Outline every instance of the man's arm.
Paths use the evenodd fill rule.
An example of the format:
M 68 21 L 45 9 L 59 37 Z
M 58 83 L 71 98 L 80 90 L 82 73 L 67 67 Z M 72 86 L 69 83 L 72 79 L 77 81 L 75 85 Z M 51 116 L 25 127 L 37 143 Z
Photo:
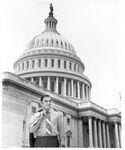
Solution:
M 38 112 L 34 114 L 31 119 L 29 123 L 29 129 L 31 133 L 32 131 L 32 133 L 36 131 L 38 128 L 43 118 L 43 114 L 40 112 Z
M 65 135 L 64 124 L 63 113 L 61 112 L 59 112 L 58 118 L 58 122 L 59 136 L 60 146 L 63 147 L 65 147 Z

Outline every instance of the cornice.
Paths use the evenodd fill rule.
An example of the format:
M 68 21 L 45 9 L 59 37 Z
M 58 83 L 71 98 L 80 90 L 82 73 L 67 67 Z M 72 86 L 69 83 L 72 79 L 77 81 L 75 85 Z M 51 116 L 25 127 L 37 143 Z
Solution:
M 20 89 L 35 95 L 39 97 L 43 95 L 50 95 L 54 100 L 59 101 L 61 105 L 67 105 L 73 108 L 76 108 L 77 110 L 77 103 L 74 102 L 68 99 L 63 97 L 64 96 L 59 95 L 48 90 L 41 87 L 26 80 L 16 76 L 17 75 L 15 75 L 11 73 L 8 72 L 4 73 L 3 85 L 8 85 L 13 86 Z

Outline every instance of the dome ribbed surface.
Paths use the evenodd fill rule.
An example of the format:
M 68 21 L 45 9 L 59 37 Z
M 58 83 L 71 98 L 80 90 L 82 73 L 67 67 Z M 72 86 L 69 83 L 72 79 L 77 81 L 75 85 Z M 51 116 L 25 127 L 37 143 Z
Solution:
M 27 50 L 37 48 L 43 48 L 48 47 L 59 48 L 64 50 L 69 51 L 72 53 L 76 54 L 74 47 L 64 38 L 58 33 L 53 31 L 47 31 L 43 32 L 40 34 L 34 37 L 31 41 L 27 46 L 26 48 Z

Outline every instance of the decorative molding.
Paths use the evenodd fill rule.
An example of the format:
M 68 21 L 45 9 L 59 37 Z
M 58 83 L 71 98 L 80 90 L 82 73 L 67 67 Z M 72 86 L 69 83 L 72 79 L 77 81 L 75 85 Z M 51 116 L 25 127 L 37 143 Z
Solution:
M 12 87 L 13 86 L 8 86 L 4 85 L 3 88 L 4 86 L 3 90 L 3 94 L 5 94 L 14 97 L 12 98 L 17 98 L 18 100 L 18 102 L 25 103 L 31 103 L 33 100 L 35 102 L 37 98 L 35 96 L 28 93 L 24 90 L 25 91 L 20 91 L 20 89 Z
M 11 111 L 18 114 L 23 114 L 24 116 L 25 112 L 25 107 L 19 104 L 18 104 L 11 102 L 3 101 L 2 106 L 3 106 L 2 109 L 4 110 Z

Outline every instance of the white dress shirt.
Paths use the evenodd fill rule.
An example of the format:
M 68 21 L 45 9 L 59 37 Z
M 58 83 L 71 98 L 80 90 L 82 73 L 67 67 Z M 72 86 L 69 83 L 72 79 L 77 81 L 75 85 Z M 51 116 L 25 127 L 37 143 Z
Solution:
M 50 117 L 52 129 L 52 135 L 50 136 L 58 136 L 59 138 L 60 143 L 61 145 L 65 145 L 65 134 L 64 129 L 63 114 L 61 112 L 53 111 L 55 110 L 51 108 L 49 111 L 50 113 Z M 38 112 L 33 115 L 30 121 L 29 126 L 30 132 L 34 133 L 34 135 L 35 137 L 40 136 L 47 136 L 46 133 L 46 119 L 44 115 L 43 116 L 43 111 L 39 112 Z

